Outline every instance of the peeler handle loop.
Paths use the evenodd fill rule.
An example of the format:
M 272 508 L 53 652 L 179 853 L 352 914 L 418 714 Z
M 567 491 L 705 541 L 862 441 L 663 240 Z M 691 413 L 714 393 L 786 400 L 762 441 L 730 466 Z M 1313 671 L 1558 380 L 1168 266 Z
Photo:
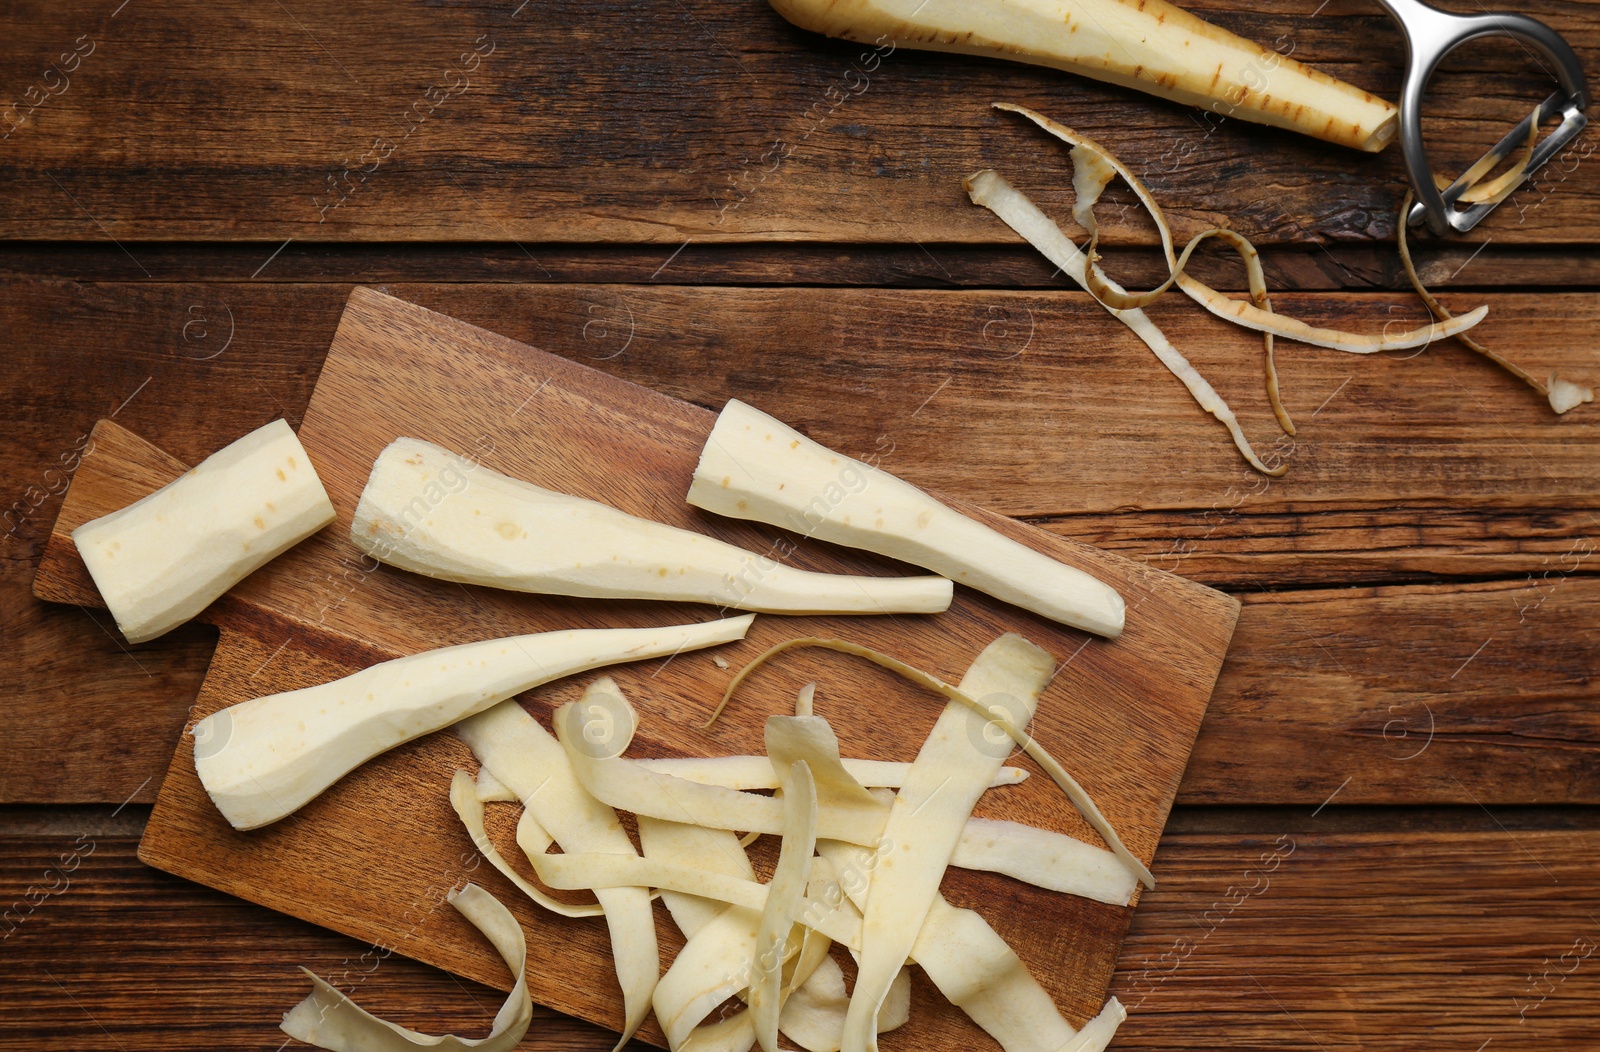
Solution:
M 1435 185 L 1422 134 L 1422 107 L 1427 86 L 1442 60 L 1461 45 L 1489 36 L 1509 36 L 1526 44 L 1551 64 L 1561 89 L 1545 100 L 1537 110 L 1509 133 L 1490 153 L 1502 158 L 1527 138 L 1529 123 L 1538 124 L 1559 114 L 1564 121 L 1537 149 L 1527 168 L 1529 175 L 1588 123 L 1582 112 L 1588 105 L 1588 85 L 1580 62 L 1570 45 L 1545 23 L 1520 13 L 1501 12 L 1462 16 L 1442 11 L 1420 0 L 1380 0 L 1403 31 L 1408 51 L 1408 67 L 1400 101 L 1401 141 L 1404 164 L 1418 200 L 1407 220 L 1414 223 L 1424 218 L 1436 234 L 1468 231 L 1495 205 L 1482 203 L 1459 211 L 1452 206 L 1467 187 L 1458 183 L 1441 191 Z

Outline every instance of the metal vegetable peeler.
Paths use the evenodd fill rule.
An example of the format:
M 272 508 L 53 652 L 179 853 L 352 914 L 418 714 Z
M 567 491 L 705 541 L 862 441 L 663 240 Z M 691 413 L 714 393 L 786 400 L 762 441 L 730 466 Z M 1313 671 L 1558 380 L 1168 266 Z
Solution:
M 1552 28 L 1526 15 L 1502 12 L 1465 16 L 1448 13 L 1419 0 L 1380 0 L 1403 32 L 1408 48 L 1408 67 L 1400 103 L 1401 143 L 1405 166 L 1417 199 L 1406 219 L 1411 226 L 1425 220 L 1435 234 L 1469 231 L 1500 202 L 1490 199 L 1458 210 L 1454 205 L 1468 186 L 1465 175 L 1440 192 L 1435 183 L 1423 141 L 1421 111 L 1425 88 L 1443 58 L 1462 44 L 1487 36 L 1508 35 L 1551 63 L 1560 86 L 1478 162 L 1491 168 L 1528 140 L 1530 129 L 1559 114 L 1562 122 L 1537 145 L 1524 175 L 1524 180 L 1573 139 L 1587 124 L 1588 89 L 1583 69 L 1571 47 Z

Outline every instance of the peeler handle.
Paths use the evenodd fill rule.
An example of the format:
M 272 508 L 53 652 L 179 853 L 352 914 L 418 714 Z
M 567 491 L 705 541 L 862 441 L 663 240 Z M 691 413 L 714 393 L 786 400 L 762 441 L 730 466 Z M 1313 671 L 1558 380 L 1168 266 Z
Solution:
M 1424 216 L 1435 234 L 1469 231 L 1494 205 L 1455 210 L 1452 203 L 1466 187 L 1452 186 L 1442 193 L 1434 183 L 1422 134 L 1422 105 L 1426 87 L 1444 57 L 1463 44 L 1486 36 L 1507 35 L 1524 42 L 1553 64 L 1561 90 L 1550 97 L 1495 148 L 1502 155 L 1528 134 L 1527 121 L 1538 123 L 1560 112 L 1564 123 L 1536 152 L 1528 167 L 1529 174 L 1587 123 L 1581 112 L 1588 104 L 1588 85 L 1580 62 L 1567 42 L 1542 21 L 1517 13 L 1502 12 L 1459 16 L 1435 8 L 1421 0 L 1379 0 L 1402 30 L 1408 50 L 1408 66 L 1400 103 L 1401 141 L 1404 162 L 1418 202 L 1407 221 L 1413 222 Z

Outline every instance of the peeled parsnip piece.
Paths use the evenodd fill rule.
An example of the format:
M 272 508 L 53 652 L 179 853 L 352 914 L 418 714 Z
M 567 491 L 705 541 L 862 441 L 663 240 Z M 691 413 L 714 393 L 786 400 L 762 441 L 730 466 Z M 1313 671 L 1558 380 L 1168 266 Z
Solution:
M 777 789 L 779 782 L 770 760 L 764 756 L 724 756 L 720 757 L 692 757 L 636 760 L 639 766 L 658 773 L 671 775 L 689 781 L 743 791 Z M 904 762 L 844 758 L 842 762 L 853 778 L 863 786 L 899 788 L 911 764 Z M 1000 769 L 991 783 L 991 788 L 1018 784 L 1028 777 L 1027 770 L 1007 766 Z
M 719 514 L 763 522 L 918 565 L 1039 615 L 1113 639 L 1123 630 L 1125 605 L 1117 591 L 1084 571 L 1054 560 L 960 513 L 896 476 L 828 449 L 741 400 L 729 400 L 704 446 L 687 498 L 691 505 Z
M 669 655 L 742 639 L 753 617 L 749 615 L 698 624 L 660 628 L 571 630 L 531 634 L 448 647 L 381 663 L 342 679 L 307 688 L 261 697 L 220 710 L 195 725 L 195 765 L 202 784 L 222 814 L 238 830 L 258 828 L 292 813 L 364 761 L 429 732 L 446 727 L 525 690 L 574 673 L 618 663 Z
M 375 463 L 352 522 L 351 537 L 356 546 L 380 562 L 441 579 L 526 592 L 596 598 L 628 598 L 697 602 L 728 608 L 787 614 L 939 613 L 949 607 L 950 583 L 937 577 L 865 577 L 802 571 L 711 537 L 626 514 L 608 505 L 550 490 L 498 473 L 431 443 L 403 437 L 390 444 Z
M 1007 737 L 996 746 L 987 739 L 988 715 L 952 701 L 947 703 L 921 748 L 904 785 L 896 795 L 882 836 L 892 847 L 893 866 L 878 866 L 872 873 L 863 910 L 863 950 L 842 1040 L 843 1052 L 864 1052 L 876 1048 L 877 1016 L 894 978 L 911 952 L 970 813 L 1013 745 Z M 1007 633 L 986 647 L 957 687 L 991 713 L 998 708 L 1019 728 L 1030 722 L 1039 696 L 1055 672 L 1055 658 L 1019 635 Z
M 519 824 L 518 839 L 539 877 L 554 888 L 539 865 L 542 859 L 570 857 L 543 854 L 550 845 L 531 840 L 545 830 L 565 852 L 605 852 L 601 857 L 642 861 L 614 811 L 595 800 L 577 783 L 561 745 L 515 701 L 505 701 L 458 723 L 453 731 L 470 747 L 480 763 L 524 802 L 524 818 L 531 815 L 537 827 Z M 624 1026 L 617 1048 L 627 1043 L 647 1015 L 659 972 L 659 955 L 649 890 L 644 886 L 612 886 L 594 891 L 604 913 L 613 948 L 614 966 L 624 997 Z
M 281 418 L 250 433 L 213 454 L 169 484 L 126 507 L 79 526 L 71 535 L 84 563 L 124 636 L 133 644 L 153 639 L 191 619 L 240 580 L 279 554 L 335 520 L 335 511 L 296 434 Z
M 312 992 L 285 1015 L 281 1027 L 291 1038 L 337 1052 L 407 1052 L 414 1049 L 428 1049 L 437 1052 L 509 1052 L 521 1042 L 532 1020 L 532 1004 L 526 983 L 526 942 L 519 924 L 510 912 L 489 893 L 473 883 L 451 894 L 448 901 L 492 943 L 515 977 L 515 985 L 496 1016 L 490 1034 L 480 1039 L 425 1035 L 372 1016 L 344 994 L 307 970 L 313 984 Z
M 1003 58 L 1051 67 L 1250 121 L 1283 128 L 1368 152 L 1383 149 L 1398 128 L 1396 107 L 1356 87 L 1238 37 L 1162 0 L 935 0 L 772 0 L 773 7 L 785 18 L 803 28 L 845 39 L 921 49 Z

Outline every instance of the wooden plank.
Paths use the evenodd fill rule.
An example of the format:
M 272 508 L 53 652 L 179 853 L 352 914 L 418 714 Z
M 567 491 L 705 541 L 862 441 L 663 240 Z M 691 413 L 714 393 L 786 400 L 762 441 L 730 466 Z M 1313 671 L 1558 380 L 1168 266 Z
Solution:
M 899 50 L 861 76 L 863 48 L 796 31 L 764 4 L 730 6 L 699 0 L 641 10 L 558 0 L 531 12 L 515 5 L 410 3 L 331 10 L 299 0 L 228 13 L 194 0 L 171 0 L 113 9 L 86 3 L 12 6 L 0 21 L 0 77 L 19 103 L 44 100 L 10 135 L 0 166 L 0 236 L 92 240 L 498 240 L 580 242 L 791 241 L 1016 243 L 997 220 L 966 202 L 958 180 L 983 165 L 1010 169 L 1062 204 L 1061 158 L 1035 134 L 987 109 L 992 98 L 1032 102 L 1119 151 L 1190 230 L 1225 218 L 1266 242 L 1387 238 L 1403 181 L 1398 150 L 1373 157 L 1194 111 L 1044 69 Z M 1220 24 L 1391 98 L 1398 92 L 1403 52 L 1397 32 L 1375 8 L 1297 0 L 1263 12 L 1211 1 L 1197 8 Z M 1519 49 L 1481 44 L 1454 57 L 1435 81 L 1434 144 L 1459 169 L 1550 89 Z M 1584 164 L 1592 137 L 1472 238 L 1519 243 L 1589 243 L 1599 238 L 1596 166 Z M 1562 30 L 1591 69 L 1600 57 L 1600 15 L 1583 3 L 1537 0 L 1524 8 Z M 1111 219 L 1110 240 L 1151 238 L 1131 211 Z M 91 44 L 65 83 L 47 64 Z M 146 81 L 152 68 L 164 70 L 158 104 Z
M 1600 579 L 1556 574 L 1548 578 L 1440 586 L 1247 593 L 1238 632 L 1185 781 L 1182 799 L 1189 803 L 1254 802 L 1319 804 L 1336 796 L 1339 803 L 1600 803 L 1600 769 L 1592 758 L 1600 735 L 1600 713 L 1593 704 L 1593 676 L 1600 663 Z
M 349 520 L 374 458 L 397 434 L 437 441 L 522 477 L 759 550 L 772 545 L 767 529 L 701 517 L 681 501 L 713 414 L 368 290 L 352 295 L 299 434 L 342 519 L 251 576 L 205 614 L 224 631 L 193 713 L 198 719 L 250 697 L 321 683 L 384 659 L 458 642 L 560 628 L 657 625 L 704 619 L 708 611 L 674 604 L 582 601 L 472 589 L 361 565 L 348 541 Z M 972 642 L 1018 630 L 1064 662 L 1033 723 L 1035 734 L 1063 749 L 1135 852 L 1152 853 L 1233 629 L 1237 601 L 1177 577 L 1039 532 L 979 509 L 962 509 L 1009 535 L 1084 568 L 1119 589 L 1130 606 L 1129 626 L 1113 644 L 1044 622 L 965 589 L 939 618 L 760 618 L 744 642 L 723 651 L 736 665 L 793 635 L 849 636 L 949 678 L 976 653 Z M 470 842 L 452 820 L 444 791 L 450 770 L 475 767 L 469 751 L 453 737 L 437 734 L 395 750 L 361 767 L 290 819 L 245 835 L 227 827 L 195 777 L 192 744 L 181 740 L 139 854 L 154 865 L 348 933 L 417 950 L 425 959 L 466 976 L 491 982 L 501 969 L 458 918 L 437 917 L 421 929 L 404 915 L 417 880 L 452 879 Z M 92 602 L 93 586 L 72 551 L 71 529 L 159 487 L 185 469 L 110 421 L 99 425 L 63 506 L 36 581 L 36 594 L 57 601 Z M 635 755 L 761 752 L 765 717 L 779 699 L 731 709 L 709 734 L 697 726 L 728 676 L 702 658 L 617 668 L 621 686 L 662 718 L 642 722 Z M 1034 888 L 1000 891 L 1028 917 L 1051 916 L 1058 924 L 1035 926 L 1013 939 L 1024 959 L 1051 962 L 1049 987 L 1078 1025 L 1098 1011 L 1129 910 L 1084 903 Z M 908 757 L 934 716 L 923 698 L 886 675 L 820 656 L 797 663 L 841 697 L 871 696 L 875 704 L 840 712 L 833 721 L 851 754 Z M 620 1007 L 601 993 L 610 967 L 603 924 L 551 917 L 519 908 L 525 924 L 571 951 L 545 959 L 529 977 L 536 999 L 593 1021 L 620 1027 Z M 1093 836 L 1055 787 L 1042 776 L 980 805 L 978 813 Z M 960 1041 L 972 1026 L 954 1010 L 929 1013 L 895 1039 L 911 1044 Z M 825 571 L 892 572 L 885 561 L 832 552 L 801 541 L 790 562 Z M 953 882 L 968 897 L 995 894 L 992 877 L 964 874 Z M 571 692 L 561 685 L 525 698 L 542 717 Z M 345 874 L 350 857 L 367 858 L 380 877 L 353 885 Z M 634 466 L 624 477 L 614 469 L 620 455 Z
M 1159 888 L 1146 896 L 1119 963 L 1115 992 L 1134 1008 L 1116 1047 L 1163 1049 L 1268 1048 L 1341 1052 L 1460 1052 L 1492 1039 L 1492 1048 L 1585 1047 L 1600 1039 L 1600 963 L 1583 948 L 1600 942 L 1595 857 L 1600 833 L 1519 831 L 1466 834 L 1428 833 L 1166 836 L 1158 855 Z M 306 990 L 296 965 L 308 965 L 379 1014 L 431 1032 L 483 1033 L 501 995 L 394 955 L 380 960 L 364 945 L 139 865 L 131 837 L 69 833 L 53 836 L 0 836 L 0 902 L 28 901 L 28 890 L 71 882 L 45 899 L 6 936 L 0 959 L 0 1048 L 37 1048 L 41 1034 L 82 1052 L 227 1048 L 275 1052 L 284 1041 L 276 1021 Z M 530 1048 L 601 1052 L 611 1046 L 603 1030 L 537 1009 Z M 919 988 L 918 1009 L 938 994 Z
M 1267 512 L 1215 509 L 1088 514 L 1033 520 L 1046 529 L 1147 560 L 1152 564 L 1218 587 L 1250 591 L 1339 585 L 1429 582 L 1469 575 L 1524 581 L 1528 587 L 1600 568 L 1591 557 L 1599 545 L 1600 508 L 1559 506 L 1508 510 L 1410 506 L 1399 500 L 1388 507 Z
M 251 281 L 360 283 L 429 282 L 447 274 L 451 281 L 557 284 L 777 285 L 858 285 L 871 287 L 1065 289 L 1066 283 L 1044 257 L 1027 245 L 693 243 L 679 250 L 646 245 L 543 245 L 523 243 L 415 243 L 404 245 L 296 241 L 289 244 L 212 242 L 141 243 L 119 247 L 100 242 L 34 242 L 0 245 L 0 279 L 29 280 L 193 282 L 225 286 Z M 1565 246 L 1452 243 L 1418 245 L 1418 263 L 1429 288 L 1543 291 L 1600 287 L 1600 256 Z M 1262 249 L 1261 258 L 1270 289 L 1305 291 L 1410 290 L 1393 244 L 1335 243 L 1327 246 L 1284 245 Z M 1130 289 L 1158 285 L 1169 274 L 1164 257 L 1154 247 L 1101 246 L 1105 269 Z M 1233 257 L 1202 249 L 1193 257 L 1187 270 L 1220 290 L 1244 291 L 1246 274 Z
M 1358 356 L 1285 344 L 1279 353 L 1286 401 L 1302 426 L 1286 478 L 1264 482 L 1240 462 L 1220 425 L 1206 417 L 1144 348 L 1081 294 L 979 291 L 455 285 L 392 285 L 396 294 L 700 405 L 748 396 L 838 445 L 869 450 L 893 442 L 889 465 L 919 482 L 1018 517 L 1180 510 L 1232 515 L 1394 507 L 1466 510 L 1593 508 L 1600 492 L 1592 457 L 1599 417 L 1591 406 L 1555 418 L 1532 393 L 1452 343 L 1420 354 Z M 20 285 L 3 316 L 19 340 L 18 419 L 6 424 L 45 462 L 148 379 L 152 382 L 118 419 L 191 461 L 222 442 L 234 425 L 210 409 L 223 390 L 263 421 L 305 406 L 347 286 L 88 285 L 43 282 Z M 1482 338 L 1537 373 L 1554 369 L 1600 384 L 1588 337 L 1600 319 L 1600 295 L 1541 296 L 1491 293 L 1448 297 L 1455 308 L 1489 302 Z M 1264 400 L 1257 344 L 1185 302 L 1155 308 L 1170 333 L 1236 408 L 1257 443 L 1270 449 L 1277 434 Z M 1374 329 L 1419 321 L 1409 298 L 1381 294 L 1283 294 L 1280 308 L 1314 321 Z

